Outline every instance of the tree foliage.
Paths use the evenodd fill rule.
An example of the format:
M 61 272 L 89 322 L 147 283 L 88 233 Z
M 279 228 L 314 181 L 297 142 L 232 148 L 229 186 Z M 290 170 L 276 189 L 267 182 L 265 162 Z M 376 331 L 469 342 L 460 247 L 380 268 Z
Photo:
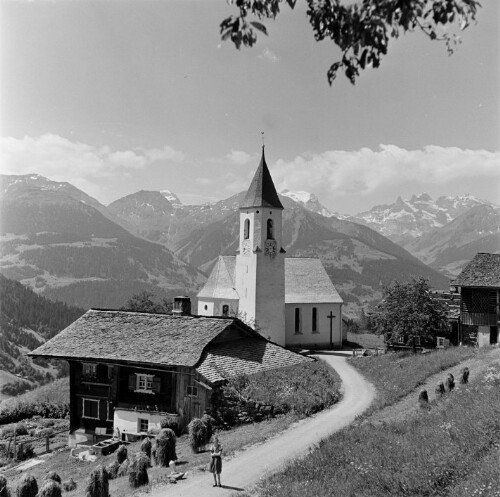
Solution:
M 419 337 L 423 339 L 431 339 L 441 333 L 445 333 L 448 329 L 446 305 L 432 296 L 427 279 L 419 278 L 407 283 L 400 283 L 396 281 L 393 285 L 384 289 L 384 298 L 374 315 L 374 319 L 377 332 L 384 335 L 386 342 L 397 342 L 401 337 L 404 343 L 414 342 L 413 337 Z
M 477 10 L 481 4 L 476 0 L 361 0 L 348 2 L 344 0 L 307 0 L 307 16 L 313 30 L 316 41 L 329 39 L 341 50 L 341 58 L 331 65 L 327 74 L 329 85 L 334 81 L 340 69 L 353 85 L 361 71 L 368 67 L 377 68 L 388 51 L 389 39 L 395 39 L 406 32 L 422 31 L 430 40 L 444 40 L 450 55 L 459 41 L 458 36 L 447 31 L 452 25 L 462 31 L 475 21 Z M 252 47 L 257 40 L 257 31 L 267 35 L 267 28 L 260 22 L 264 19 L 276 19 L 284 2 L 293 10 L 297 0 L 227 0 L 238 9 L 238 14 L 227 17 L 220 25 L 220 30 L 223 40 L 230 39 L 239 50 L 242 45 Z M 248 16 L 253 16 L 257 21 L 247 21 Z
M 172 312 L 172 302 L 165 298 L 158 299 L 152 292 L 144 291 L 140 293 L 133 295 L 122 309 L 123 310 L 138 312 L 145 312 L 165 314 Z

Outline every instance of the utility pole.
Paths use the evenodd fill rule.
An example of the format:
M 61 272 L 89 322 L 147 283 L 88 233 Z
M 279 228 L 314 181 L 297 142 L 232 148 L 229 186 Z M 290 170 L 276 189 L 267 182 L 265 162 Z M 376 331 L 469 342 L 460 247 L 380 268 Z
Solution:
M 333 319 L 337 316 L 334 316 L 331 310 L 328 316 L 327 314 L 327 317 L 330 321 L 330 348 L 334 347 L 333 346 L 332 340 L 333 336 Z

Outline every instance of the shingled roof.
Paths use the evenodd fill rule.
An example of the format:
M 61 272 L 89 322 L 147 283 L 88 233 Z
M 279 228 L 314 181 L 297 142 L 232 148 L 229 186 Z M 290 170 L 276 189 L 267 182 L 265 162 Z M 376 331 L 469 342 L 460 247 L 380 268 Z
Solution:
M 201 362 L 196 368 L 199 373 L 212 383 L 216 383 L 240 374 L 248 375 L 283 367 L 295 365 L 312 359 L 288 350 L 264 339 L 243 338 L 239 340 L 209 345 L 203 355 Z
M 235 288 L 234 279 L 236 258 L 233 256 L 219 256 L 219 257 L 207 281 L 202 289 L 197 296 L 199 298 L 214 298 L 238 300 L 239 296 Z
M 452 281 L 452 285 L 459 286 L 482 287 L 489 287 L 500 288 L 500 254 L 486 253 L 477 253 L 474 257 L 466 266 L 455 280 Z
M 236 318 L 182 316 L 105 310 L 90 310 L 55 337 L 29 354 L 30 356 L 87 361 L 105 361 L 146 366 L 151 365 L 163 367 L 181 366 L 194 367 L 209 383 L 218 383 L 237 374 L 249 374 L 294 365 L 311 359 L 290 351 L 268 341 Z
M 241 207 L 241 208 L 254 207 L 269 207 L 283 209 L 283 205 L 282 205 L 276 190 L 267 165 L 265 159 L 264 148 L 263 146 L 261 160 L 258 168 L 251 183 Z
M 208 317 L 181 316 L 106 310 L 89 310 L 89 311 L 49 341 L 30 353 L 33 356 L 80 360 L 106 360 L 125 363 L 129 362 L 165 366 L 195 366 L 200 359 L 204 348 L 221 333 L 235 324 L 245 327 L 242 323 L 235 319 Z
M 335 288 L 324 268 L 320 259 L 312 258 L 285 258 L 285 303 L 343 303 L 342 299 Z

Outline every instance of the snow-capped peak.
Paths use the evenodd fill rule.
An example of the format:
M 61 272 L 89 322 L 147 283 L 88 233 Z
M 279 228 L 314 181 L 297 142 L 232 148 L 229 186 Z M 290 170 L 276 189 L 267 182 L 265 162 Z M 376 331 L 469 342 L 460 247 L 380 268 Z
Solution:
M 281 195 L 288 197 L 297 202 L 304 203 L 304 204 L 310 201 L 317 201 L 317 199 L 315 195 L 308 192 L 302 191 L 289 191 L 288 189 L 284 189 L 286 190 L 280 191 Z
M 161 190 L 160 192 L 164 198 L 165 198 L 171 203 L 174 208 L 177 208 L 182 206 L 182 202 L 180 200 L 174 193 L 169 190 L 164 189 L 166 190 Z
M 306 208 L 311 211 L 319 214 L 326 217 L 333 217 L 344 218 L 347 216 L 342 216 L 337 213 L 333 213 L 321 204 L 315 194 L 303 191 L 292 191 L 285 189 L 280 192 L 280 194 L 291 199 L 292 200 L 303 205 Z

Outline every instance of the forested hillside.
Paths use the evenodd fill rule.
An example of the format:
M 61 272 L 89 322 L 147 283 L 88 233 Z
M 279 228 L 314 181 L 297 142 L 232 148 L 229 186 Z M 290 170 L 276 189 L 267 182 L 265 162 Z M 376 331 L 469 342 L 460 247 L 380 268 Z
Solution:
M 8 279 L 0 274 L 0 393 L 4 396 L 14 395 L 50 380 L 65 373 L 65 363 L 50 363 L 43 361 L 34 362 L 25 356 L 26 352 L 39 346 L 46 340 L 51 338 L 83 314 L 85 310 L 75 307 L 71 307 L 59 302 L 53 302 L 35 293 L 30 289 L 15 281 Z

